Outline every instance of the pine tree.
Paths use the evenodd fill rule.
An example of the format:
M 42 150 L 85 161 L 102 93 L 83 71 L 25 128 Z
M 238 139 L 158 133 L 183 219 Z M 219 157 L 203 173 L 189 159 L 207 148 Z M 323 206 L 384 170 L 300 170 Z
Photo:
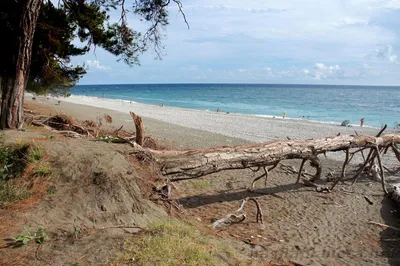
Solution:
M 162 28 L 168 24 L 168 14 L 167 7 L 171 0 L 135 0 L 129 11 L 125 5 L 125 0 L 62 0 L 58 6 L 54 6 L 51 1 L 35 0 L 1 0 L 0 5 L 0 30 L 2 37 L 2 48 L 0 52 L 0 83 L 2 98 L 0 120 L 0 129 L 9 128 L 22 128 L 23 122 L 23 98 L 25 89 L 39 93 L 51 91 L 64 92 L 75 85 L 78 80 L 86 73 L 84 66 L 71 66 L 70 61 L 72 56 L 82 55 L 97 47 L 101 47 L 117 57 L 117 61 L 122 61 L 130 66 L 139 65 L 139 56 L 149 48 L 153 48 L 159 57 L 162 47 L 161 42 L 163 35 Z M 135 31 L 128 26 L 126 14 L 131 11 L 149 23 L 151 27 L 143 34 Z M 110 23 L 110 12 L 118 10 L 121 15 L 118 23 Z M 78 37 L 83 47 L 78 47 L 71 42 Z M 178 6 L 183 16 L 181 3 L 177 0 L 173 0 Z

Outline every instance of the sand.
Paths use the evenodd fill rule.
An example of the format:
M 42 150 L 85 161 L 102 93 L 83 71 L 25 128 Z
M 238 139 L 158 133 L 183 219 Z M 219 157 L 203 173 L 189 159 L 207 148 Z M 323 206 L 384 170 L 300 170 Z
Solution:
M 205 227 L 209 227 L 213 219 L 221 218 L 238 208 L 242 199 L 246 197 L 257 197 L 264 212 L 265 225 L 261 226 L 255 222 L 254 206 L 250 205 L 245 208 L 249 218 L 243 223 L 237 224 L 217 233 L 219 237 L 232 241 L 233 247 L 239 243 L 243 245 L 237 251 L 254 259 L 254 265 L 264 265 L 270 261 L 294 261 L 302 265 L 400 265 L 400 252 L 398 242 L 399 234 L 394 231 L 369 224 L 368 220 L 400 227 L 398 220 L 393 214 L 396 210 L 391 201 L 384 198 L 380 184 L 364 177 L 354 186 L 340 183 L 331 194 L 317 193 L 314 188 L 306 187 L 301 184 L 294 184 L 297 174 L 289 174 L 280 166 L 271 172 L 266 185 L 262 179 L 256 185 L 257 193 L 251 193 L 246 190 L 255 174 L 248 170 L 223 171 L 194 180 L 178 182 L 173 192 L 174 197 L 185 209 L 183 216 L 193 222 Z M 113 116 L 113 124 L 117 127 L 123 123 L 125 129 L 133 130 L 133 123 L 127 111 L 133 111 L 144 117 L 146 132 L 168 146 L 184 149 L 226 145 L 232 145 L 276 139 L 294 138 L 305 139 L 341 134 L 353 134 L 355 129 L 359 134 L 376 135 L 378 128 L 343 127 L 328 124 L 287 119 L 258 117 L 238 114 L 231 114 L 157 106 L 93 98 L 71 96 L 70 98 L 62 99 L 59 105 L 55 99 L 37 98 L 35 102 L 53 108 L 53 112 L 64 112 L 79 120 L 95 119 L 106 114 Z M 338 153 L 337 161 L 321 158 L 323 167 L 322 182 L 326 186 L 326 176 L 331 172 L 336 178 L 340 172 L 341 164 L 344 154 Z M 299 168 L 300 160 L 284 161 L 283 164 Z M 353 175 L 356 167 L 350 166 L 347 170 L 347 176 Z M 252 246 L 247 245 L 242 242 L 249 239 L 257 245 Z M 372 205 L 365 200 L 364 195 L 372 200 Z M 27 96 L 27 104 L 34 102 Z M 311 168 L 307 165 L 305 170 L 312 172 Z
M 276 139 L 281 139 L 286 136 L 295 139 L 302 139 L 315 138 L 335 135 L 339 133 L 344 134 L 352 134 L 356 131 L 360 134 L 372 135 L 380 130 L 376 128 L 355 126 L 351 127 L 344 127 L 334 124 L 292 119 L 288 117 L 284 119 L 280 117 L 275 118 L 241 114 L 180 108 L 145 104 L 116 100 L 106 99 L 84 96 L 72 96 L 61 99 L 61 101 L 98 107 L 126 113 L 132 111 L 144 117 L 155 119 L 161 121 L 194 129 L 198 129 L 255 142 L 261 142 Z
M 132 120 L 129 114 L 130 110 L 143 117 L 146 129 L 146 133 L 176 148 L 193 148 L 212 147 L 226 145 L 234 145 L 290 138 L 291 139 L 308 139 L 347 134 L 375 135 L 379 132 L 379 128 L 357 126 L 345 127 L 336 124 L 294 119 L 278 117 L 264 117 L 251 115 L 180 108 L 137 103 L 133 102 L 85 96 L 72 96 L 66 98 L 38 97 L 36 101 L 53 108 L 58 112 L 64 112 L 82 120 L 88 119 L 96 121 L 96 117 L 101 117 L 105 114 L 111 115 L 116 126 L 124 125 L 125 129 L 134 130 Z M 344 153 L 328 153 L 328 159 L 340 161 L 344 159 Z M 394 167 L 397 162 L 393 156 L 387 158 L 387 166 Z M 357 164 L 362 162 L 362 156 L 356 156 L 352 162 Z M 26 101 L 31 101 L 31 95 L 27 94 Z M 389 129 L 386 133 L 393 131 Z

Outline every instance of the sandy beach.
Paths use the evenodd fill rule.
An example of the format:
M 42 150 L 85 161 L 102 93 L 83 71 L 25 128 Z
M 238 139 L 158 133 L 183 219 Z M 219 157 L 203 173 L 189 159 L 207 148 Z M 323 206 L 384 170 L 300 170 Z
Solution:
M 397 227 L 397 221 L 393 213 L 394 208 L 391 202 L 384 197 L 380 183 L 367 178 L 361 178 L 356 185 L 351 186 L 347 183 L 340 183 L 332 193 L 321 194 L 316 192 L 314 188 L 294 183 L 298 173 L 287 173 L 287 167 L 299 168 L 300 160 L 288 160 L 272 171 L 266 183 L 262 181 L 257 182 L 255 194 L 247 190 L 253 178 L 258 174 L 247 169 L 241 170 L 224 171 L 205 176 L 197 180 L 189 180 L 176 183 L 175 198 L 185 211 L 187 219 L 209 229 L 211 219 L 220 218 L 238 208 L 242 199 L 248 197 L 254 197 L 259 200 L 264 212 L 266 222 L 262 227 L 254 221 L 255 214 L 253 208 L 248 206 L 249 218 L 248 222 L 238 224 L 218 233 L 220 237 L 237 244 L 246 239 L 260 236 L 257 248 L 240 247 L 241 252 L 250 257 L 264 261 L 295 261 L 302 265 L 398 265 L 399 260 L 397 256 L 398 248 L 396 242 L 383 242 L 389 238 L 393 238 L 393 231 L 368 224 L 368 221 L 390 224 Z M 134 125 L 128 111 L 132 111 L 143 116 L 146 133 L 157 139 L 160 144 L 168 148 L 181 149 L 234 145 L 278 139 L 294 138 L 305 139 L 344 134 L 361 134 L 374 135 L 380 130 L 375 128 L 345 127 L 331 124 L 278 118 L 273 118 L 218 112 L 183 109 L 76 96 L 58 99 L 38 97 L 34 101 L 28 94 L 25 100 L 29 109 L 29 103 L 36 108 L 43 106 L 42 112 L 64 113 L 80 120 L 93 120 L 106 114 L 112 116 L 114 128 L 123 125 L 125 130 L 134 131 Z M 320 155 L 323 168 L 321 184 L 326 185 L 327 175 L 336 177 L 340 174 L 344 153 L 338 152 L 329 154 L 327 159 Z M 346 170 L 348 178 L 354 175 L 356 159 Z M 385 164 L 398 166 L 397 161 L 392 161 L 385 155 Z M 313 174 L 313 169 L 306 164 L 306 171 Z M 367 202 L 363 196 L 369 197 L 373 204 Z
M 239 138 L 253 142 L 261 142 L 288 137 L 294 139 L 305 139 L 323 137 L 335 135 L 339 133 L 344 134 L 354 134 L 356 130 L 357 134 L 372 135 L 376 134 L 379 130 L 378 128 L 353 126 L 351 127 L 345 127 L 335 124 L 301 120 L 290 119 L 290 114 L 285 120 L 281 117 L 264 117 L 260 116 L 221 112 L 179 108 L 174 107 L 151 105 L 125 101 L 83 96 L 77 96 L 73 95 L 65 98 L 60 98 L 61 102 L 71 103 L 96 107 L 117 111 L 124 113 L 134 112 L 143 117 L 154 119 L 172 124 L 194 129 L 202 130 L 235 138 Z M 39 98 L 41 101 L 46 102 L 45 98 Z M 62 108 L 61 105 L 55 108 Z
M 379 132 L 379 128 L 357 126 L 345 127 L 336 124 L 294 119 L 278 117 L 264 117 L 251 115 L 190 109 L 153 105 L 117 100 L 84 96 L 72 96 L 64 98 L 55 98 L 37 97 L 36 101 L 53 108 L 57 112 L 65 112 L 80 120 L 90 119 L 96 121 L 96 118 L 108 114 L 112 116 L 115 126 L 124 125 L 125 129 L 135 130 L 129 112 L 131 111 L 143 117 L 147 134 L 161 140 L 165 143 L 178 148 L 197 148 L 260 142 L 283 139 L 308 139 L 347 134 L 375 135 Z M 345 154 L 339 153 L 330 153 L 327 158 L 335 160 L 343 160 Z M 352 163 L 361 163 L 361 157 L 355 157 Z M 393 159 L 389 159 L 389 167 L 396 163 Z M 26 95 L 26 101 L 32 101 L 30 94 Z

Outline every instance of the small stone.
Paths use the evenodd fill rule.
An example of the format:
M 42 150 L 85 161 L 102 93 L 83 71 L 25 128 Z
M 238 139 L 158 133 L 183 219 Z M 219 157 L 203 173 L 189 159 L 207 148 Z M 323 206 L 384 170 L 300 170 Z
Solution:
M 130 170 L 128 170 L 127 173 L 128 175 L 132 175 L 130 174 L 134 173 Z
M 105 212 L 107 211 L 107 209 L 105 205 L 103 203 L 101 206 L 101 210 Z

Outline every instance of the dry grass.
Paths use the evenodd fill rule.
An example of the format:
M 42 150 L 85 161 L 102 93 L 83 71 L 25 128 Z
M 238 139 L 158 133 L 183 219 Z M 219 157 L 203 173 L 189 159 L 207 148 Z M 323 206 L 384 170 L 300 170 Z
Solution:
M 36 167 L 33 172 L 35 176 L 45 177 L 50 175 L 52 174 L 52 170 L 51 166 L 47 163 L 42 163 L 37 166 Z
M 213 243 L 195 228 L 180 221 L 169 221 L 151 225 L 149 229 L 127 240 L 124 245 L 124 252 L 118 257 L 117 261 L 122 264 L 147 265 L 220 265 L 216 259 L 219 253 L 230 253 L 227 249 Z
M 40 160 L 44 157 L 45 153 L 45 152 L 41 147 L 37 146 L 31 146 L 28 150 L 27 155 L 26 153 L 26 158 L 28 162 L 32 163 L 36 162 Z
M 26 199 L 30 197 L 30 193 L 24 188 L 17 185 L 12 184 L 10 181 L 0 181 L 0 203 L 1 205 L 5 205 L 19 202 L 20 201 Z
M 193 181 L 192 184 L 193 188 L 198 189 L 203 189 L 210 188 L 211 186 L 211 185 L 208 181 L 200 180 L 198 181 Z

